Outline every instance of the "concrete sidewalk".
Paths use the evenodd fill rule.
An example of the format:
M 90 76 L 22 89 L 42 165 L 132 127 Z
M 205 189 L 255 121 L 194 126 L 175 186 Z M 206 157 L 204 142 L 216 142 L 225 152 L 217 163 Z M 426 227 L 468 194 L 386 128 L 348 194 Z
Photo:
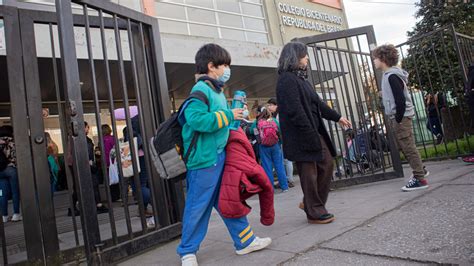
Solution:
M 303 195 L 298 185 L 287 193 L 275 195 L 275 206 L 276 216 L 275 223 L 269 227 L 259 224 L 259 207 L 257 198 L 248 201 L 253 208 L 249 218 L 255 233 L 259 236 L 273 238 L 273 243 L 268 249 L 242 256 L 236 256 L 229 234 L 217 213 L 213 212 L 208 233 L 197 255 L 200 265 L 329 265 L 374 265 L 384 264 L 389 265 L 445 263 L 474 264 L 474 165 L 467 165 L 458 160 L 427 163 L 427 167 L 431 174 L 429 178 L 430 189 L 412 192 L 401 192 L 401 188 L 410 174 L 409 168 L 405 167 L 405 178 L 350 187 L 330 192 L 327 209 L 336 215 L 336 221 L 327 225 L 311 225 L 307 223 L 305 215 L 297 206 Z M 181 265 L 175 251 L 179 239 L 148 251 L 121 263 L 120 265 Z

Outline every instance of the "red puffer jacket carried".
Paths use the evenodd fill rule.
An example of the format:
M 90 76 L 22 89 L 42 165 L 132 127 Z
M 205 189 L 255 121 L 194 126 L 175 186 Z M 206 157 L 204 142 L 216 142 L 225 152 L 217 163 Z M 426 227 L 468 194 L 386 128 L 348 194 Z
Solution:
M 220 190 L 218 205 L 219 210 L 222 215 L 227 218 L 238 218 L 247 215 L 252 208 L 244 201 L 257 193 L 259 197 L 261 213 L 261 223 L 266 226 L 273 224 L 275 213 L 274 208 L 273 187 L 264 170 L 257 162 L 253 149 L 244 132 L 240 129 L 237 131 L 231 130 L 226 149 L 226 160 Z

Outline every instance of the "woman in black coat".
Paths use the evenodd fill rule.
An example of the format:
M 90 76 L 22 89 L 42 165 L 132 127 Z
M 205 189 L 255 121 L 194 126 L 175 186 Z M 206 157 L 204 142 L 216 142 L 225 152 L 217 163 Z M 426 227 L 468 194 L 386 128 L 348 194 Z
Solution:
M 319 97 L 311 83 L 307 81 L 307 72 L 308 58 L 306 46 L 298 42 L 292 42 L 285 45 L 278 62 L 278 69 L 279 77 L 276 90 L 279 112 L 284 154 L 285 158 L 296 163 L 304 196 L 303 203 L 299 205 L 306 212 L 309 223 L 323 224 L 332 222 L 335 218 L 325 208 L 334 166 L 333 157 L 337 154 L 321 118 L 337 122 L 344 128 L 351 128 L 351 123 L 331 108 Z

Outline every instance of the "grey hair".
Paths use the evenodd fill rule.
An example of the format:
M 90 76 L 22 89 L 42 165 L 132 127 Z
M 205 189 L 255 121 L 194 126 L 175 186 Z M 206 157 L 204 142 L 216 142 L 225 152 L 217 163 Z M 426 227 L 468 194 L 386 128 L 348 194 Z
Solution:
M 283 47 L 278 63 L 277 69 L 279 74 L 285 72 L 289 72 L 294 71 L 299 69 L 300 62 L 299 61 L 307 55 L 306 45 L 300 42 L 289 42 Z

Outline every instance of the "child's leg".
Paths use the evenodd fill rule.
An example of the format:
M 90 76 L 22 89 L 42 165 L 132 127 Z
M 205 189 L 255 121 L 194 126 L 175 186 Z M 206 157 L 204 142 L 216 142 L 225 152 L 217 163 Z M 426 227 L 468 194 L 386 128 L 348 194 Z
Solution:
M 271 155 L 271 151 L 270 147 L 262 146 L 264 145 L 259 145 L 259 150 L 262 166 L 264 169 L 272 185 L 274 184 L 273 171 L 273 167 Z
M 247 219 L 247 215 L 240 218 L 225 218 L 221 216 L 226 225 L 227 228 L 234 242 L 234 246 L 236 250 L 240 250 L 248 246 L 255 238 L 254 233 Z
M 413 171 L 414 177 L 418 179 L 424 179 L 424 169 L 422 161 L 419 153 L 416 147 L 415 141 L 413 133 L 413 129 L 412 120 L 406 117 L 404 117 L 401 123 L 397 123 L 393 118 L 392 121 L 392 127 L 394 128 L 397 141 L 400 149 L 401 149 Z
M 10 179 L 9 177 L 10 182 L 12 199 L 13 204 L 14 214 L 19 214 L 20 212 L 20 198 L 19 187 L 17 169 L 14 167 L 8 167 L 10 175 Z
M 234 247 L 238 250 L 242 249 L 248 246 L 253 241 L 255 237 L 253 231 L 250 226 L 246 216 L 238 218 L 226 218 L 221 215 L 218 208 L 218 205 L 220 185 L 221 178 L 219 178 L 218 189 L 216 190 L 216 194 L 214 200 L 214 207 L 219 213 L 224 222 L 225 223 L 231 237 L 234 242 Z
M 280 187 L 283 191 L 288 189 L 288 182 L 283 162 L 283 157 L 281 149 L 279 144 L 277 144 L 272 147 L 272 160 L 277 173 L 277 175 Z
M 147 209 L 148 205 L 151 201 L 151 192 L 149 187 L 148 186 L 148 172 L 146 166 L 145 158 L 144 156 L 140 156 L 139 158 L 139 162 L 141 171 L 139 174 L 142 196 L 145 209 L 146 207 Z
M 8 216 L 8 196 L 9 190 L 8 188 L 10 184 L 9 183 L 8 179 L 4 173 L 3 172 L 0 172 L 1 177 L 0 178 L 0 208 L 3 216 Z
M 294 171 L 293 162 L 286 159 L 284 159 L 284 163 L 287 176 L 288 181 L 290 182 L 294 182 L 294 177 L 293 175 Z M 283 153 L 282 154 L 283 156 Z
M 223 170 L 225 159 L 225 153 L 221 153 L 218 157 L 216 165 L 208 168 L 195 170 L 189 170 L 187 174 L 187 184 L 188 188 L 183 218 L 183 225 L 181 242 L 177 249 L 177 252 L 181 257 L 188 254 L 195 254 L 199 249 L 200 244 L 204 238 L 207 232 L 211 212 L 218 196 L 221 175 Z

